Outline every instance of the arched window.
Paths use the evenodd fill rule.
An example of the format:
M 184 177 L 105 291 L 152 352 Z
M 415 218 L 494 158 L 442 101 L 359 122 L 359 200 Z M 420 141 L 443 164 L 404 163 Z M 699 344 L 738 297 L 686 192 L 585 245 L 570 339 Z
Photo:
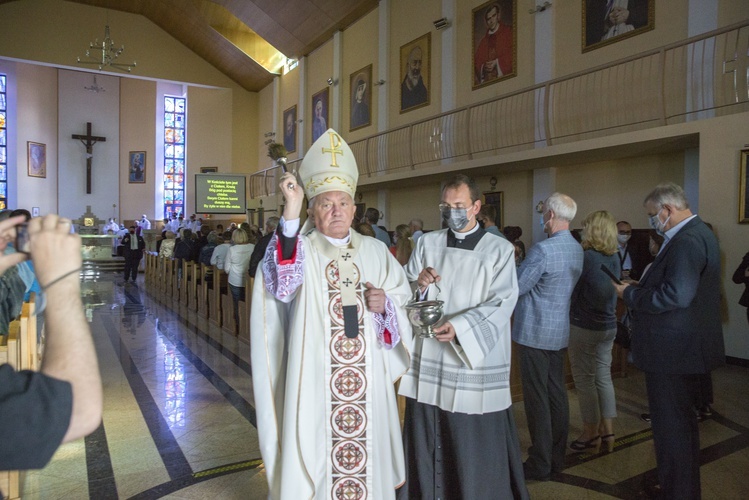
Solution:
M 186 122 L 186 98 L 165 96 L 164 119 L 164 217 L 171 217 L 172 213 L 184 213 L 185 185 Z

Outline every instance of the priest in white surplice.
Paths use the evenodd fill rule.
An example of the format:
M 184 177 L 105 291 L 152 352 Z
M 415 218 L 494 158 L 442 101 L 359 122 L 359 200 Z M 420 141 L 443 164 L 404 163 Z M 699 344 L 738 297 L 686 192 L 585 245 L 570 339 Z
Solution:
M 259 442 L 269 485 L 269 497 L 275 499 L 386 499 L 395 497 L 395 491 L 405 480 L 405 467 L 394 382 L 408 370 L 412 332 L 403 308 L 410 297 L 410 288 L 401 266 L 383 243 L 350 230 L 356 207 L 354 201 L 358 172 L 352 151 L 334 130 L 330 129 L 315 142 L 305 156 L 299 170 L 301 187 L 292 173 L 283 174 L 279 187 L 286 200 L 283 216 L 267 250 L 253 290 L 251 322 L 251 353 Z M 299 230 L 303 195 L 309 199 L 308 213 L 316 228 Z
M 415 338 L 411 368 L 401 382 L 399 393 L 407 397 L 404 431 L 404 444 L 407 462 L 407 483 L 398 491 L 398 499 L 440 498 L 449 499 L 528 498 L 523 472 L 519 442 L 511 407 L 510 378 L 511 346 L 510 321 L 518 296 L 513 244 L 483 230 L 475 219 L 481 207 L 480 193 L 474 181 L 465 175 L 457 175 L 444 186 L 440 206 L 441 216 L 450 228 L 424 234 L 418 241 L 406 268 L 408 279 L 417 283 L 423 298 L 444 300 L 444 322 L 434 329 L 436 338 Z

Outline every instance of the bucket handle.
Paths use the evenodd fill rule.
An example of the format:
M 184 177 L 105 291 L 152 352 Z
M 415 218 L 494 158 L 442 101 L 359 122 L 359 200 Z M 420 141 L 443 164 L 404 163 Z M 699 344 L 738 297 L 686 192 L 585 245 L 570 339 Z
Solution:
M 420 302 L 420 292 L 418 284 L 414 291 L 414 294 L 412 302 Z M 440 288 L 437 284 L 433 282 L 428 285 L 426 290 L 425 297 L 428 293 L 428 290 L 430 286 L 434 285 L 437 290 L 437 295 L 434 300 L 438 299 L 441 292 Z

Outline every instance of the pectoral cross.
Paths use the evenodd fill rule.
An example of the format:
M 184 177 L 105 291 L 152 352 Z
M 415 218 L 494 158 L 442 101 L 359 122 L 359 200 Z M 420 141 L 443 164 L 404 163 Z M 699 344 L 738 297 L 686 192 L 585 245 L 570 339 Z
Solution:
M 107 138 L 94 136 L 92 134 L 92 124 L 87 121 L 87 130 L 86 135 L 74 134 L 71 137 L 80 141 L 86 148 L 86 193 L 91 195 L 91 176 L 92 160 L 93 156 L 92 151 L 93 145 L 99 142 L 105 142 Z
M 336 134 L 331 132 L 330 134 L 329 132 L 331 148 L 322 148 L 322 153 L 331 153 L 332 159 L 331 167 L 338 167 L 336 160 L 336 154 L 343 155 L 343 151 L 341 147 L 341 138 Z

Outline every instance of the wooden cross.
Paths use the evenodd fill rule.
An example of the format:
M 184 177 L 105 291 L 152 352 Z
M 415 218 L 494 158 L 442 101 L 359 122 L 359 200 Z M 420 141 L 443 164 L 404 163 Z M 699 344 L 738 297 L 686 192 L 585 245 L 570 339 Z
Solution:
M 92 124 L 87 121 L 87 130 L 86 135 L 75 134 L 71 135 L 73 139 L 80 140 L 82 144 L 86 147 L 86 193 L 91 195 L 91 179 L 92 157 L 93 159 L 92 151 L 93 145 L 99 142 L 105 142 L 107 138 L 94 136 L 92 134 Z

